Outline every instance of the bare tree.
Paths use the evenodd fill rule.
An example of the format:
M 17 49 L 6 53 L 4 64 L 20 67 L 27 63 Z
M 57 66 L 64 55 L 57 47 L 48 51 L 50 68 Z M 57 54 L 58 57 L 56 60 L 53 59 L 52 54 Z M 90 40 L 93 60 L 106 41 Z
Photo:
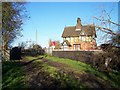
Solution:
M 99 44 L 108 43 L 109 43 L 109 40 L 110 42 L 112 36 L 119 35 L 117 34 L 118 28 L 118 26 L 120 26 L 118 22 L 117 21 L 118 14 L 116 10 L 117 10 L 116 4 L 117 5 L 119 4 L 112 2 L 114 3 L 110 3 L 110 6 L 102 4 L 101 2 L 97 8 L 96 6 L 96 12 L 93 18 L 95 24 L 93 25 L 95 26 L 97 31 L 97 37 L 98 35 L 97 40 L 99 43 Z
M 113 10 L 112 8 L 110 12 L 108 12 L 108 11 L 104 9 L 104 11 L 103 9 L 101 15 L 97 17 L 95 16 L 93 17 L 96 21 L 97 24 L 94 24 L 94 25 L 96 28 L 98 32 L 102 32 L 101 37 L 100 35 L 100 39 L 102 36 L 102 40 L 103 38 L 107 40 L 104 41 L 109 42 L 111 37 L 115 36 L 119 36 L 120 34 L 118 32 L 119 29 L 118 28 L 120 25 L 119 23 L 113 21 L 111 15 L 111 14 Z
M 5 54 L 7 51 L 8 47 L 10 47 L 11 43 L 15 41 L 14 40 L 18 37 L 19 37 L 23 36 L 21 34 L 23 22 L 24 22 L 25 18 L 28 18 L 28 15 L 25 13 L 27 12 L 25 6 L 25 2 L 3 2 L 2 5 L 2 30 L 1 28 L 2 32 L 2 38 L 3 42 L 2 46 L 2 50 L 4 50 L 4 55 L 6 58 L 6 54 Z
M 112 8 L 109 13 L 106 9 L 103 9 L 101 14 L 97 18 L 97 16 L 92 17 L 96 20 L 96 23 L 94 24 L 95 28 L 96 26 L 97 32 L 101 32 L 99 36 L 100 36 L 101 40 L 104 39 L 104 42 L 101 43 L 105 43 L 112 44 L 112 46 L 108 47 L 106 48 L 108 48 L 103 55 L 100 55 L 96 56 L 99 63 L 99 68 L 103 67 L 100 65 L 106 65 L 107 63 L 107 69 L 109 66 L 109 68 L 117 70 L 120 70 L 120 65 L 119 67 L 120 61 L 119 57 L 120 58 L 119 54 L 120 56 L 120 33 L 119 29 L 120 25 L 119 22 L 113 21 L 113 16 L 112 18 L 111 14 L 113 10 Z M 100 61 L 99 59 L 100 57 Z

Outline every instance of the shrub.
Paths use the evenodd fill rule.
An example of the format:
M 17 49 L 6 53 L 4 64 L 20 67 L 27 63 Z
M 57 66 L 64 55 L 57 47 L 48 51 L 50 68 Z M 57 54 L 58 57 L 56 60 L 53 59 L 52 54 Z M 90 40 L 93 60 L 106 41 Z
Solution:
M 111 48 L 107 48 L 106 51 L 104 48 L 104 52 L 99 54 L 95 55 L 93 65 L 99 69 L 100 70 L 104 71 L 105 70 L 109 71 L 110 70 L 115 70 L 120 71 L 120 48 L 113 46 Z
M 45 52 L 40 45 L 33 45 L 32 48 L 30 48 L 23 50 L 23 55 L 28 55 L 33 56 L 40 55 L 44 55 L 45 53 Z

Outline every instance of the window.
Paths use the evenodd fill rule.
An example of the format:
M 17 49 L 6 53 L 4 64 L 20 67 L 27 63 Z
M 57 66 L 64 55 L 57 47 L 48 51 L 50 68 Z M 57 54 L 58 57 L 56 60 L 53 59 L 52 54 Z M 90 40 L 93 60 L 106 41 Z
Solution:
M 91 36 L 87 36 L 86 39 L 87 42 L 91 42 L 92 40 L 91 41 Z
M 81 35 L 85 35 L 84 31 L 83 33 L 82 31 Z
M 82 41 L 82 36 L 81 37 L 80 35 L 79 40 Z
M 74 38 L 72 36 L 71 38 L 71 42 L 74 42 Z
M 79 42 L 79 37 L 75 37 L 75 42 Z
M 80 28 L 76 28 L 76 31 L 80 31 L 82 29 Z
M 66 46 L 67 46 L 66 42 L 64 42 L 63 45 Z
M 83 41 L 87 40 L 85 38 L 87 37 L 83 36 L 82 37 L 82 41 Z
M 70 38 L 66 38 L 66 40 L 70 41 Z
M 89 40 L 89 36 L 86 36 L 85 41 L 88 42 L 89 42 L 90 38 Z
M 92 41 L 92 37 L 90 35 L 89 37 L 89 41 L 91 42 Z

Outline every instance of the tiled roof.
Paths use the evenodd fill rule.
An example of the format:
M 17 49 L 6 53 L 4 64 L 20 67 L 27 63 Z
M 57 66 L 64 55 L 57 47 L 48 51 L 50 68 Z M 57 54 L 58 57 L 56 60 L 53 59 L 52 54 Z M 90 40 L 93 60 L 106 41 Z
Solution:
M 65 27 L 63 32 L 62 37 L 74 37 L 78 36 L 83 35 L 84 32 L 84 35 L 93 36 L 94 34 L 96 38 L 96 34 L 95 27 L 91 25 L 85 25 L 87 26 L 83 26 L 82 25 L 81 30 L 76 30 L 76 26 Z

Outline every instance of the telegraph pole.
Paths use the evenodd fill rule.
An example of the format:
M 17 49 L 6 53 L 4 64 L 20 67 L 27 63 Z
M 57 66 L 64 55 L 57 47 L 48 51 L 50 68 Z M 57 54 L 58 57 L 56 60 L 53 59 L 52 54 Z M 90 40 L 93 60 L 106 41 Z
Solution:
M 37 43 L 37 28 L 36 30 L 36 45 Z

